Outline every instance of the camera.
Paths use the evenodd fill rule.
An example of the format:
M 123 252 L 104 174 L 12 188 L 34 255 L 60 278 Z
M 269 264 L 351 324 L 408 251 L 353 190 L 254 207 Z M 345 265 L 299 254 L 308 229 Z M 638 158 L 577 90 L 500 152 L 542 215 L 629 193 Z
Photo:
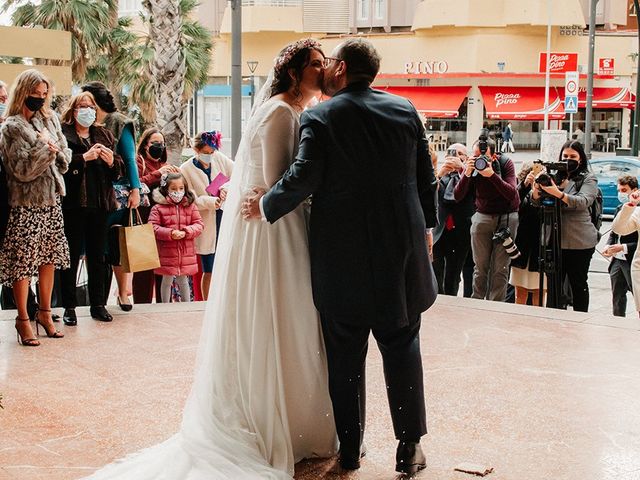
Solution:
M 510 230 L 508 227 L 499 227 L 494 233 L 492 240 L 500 242 L 503 246 L 508 254 L 511 260 L 513 260 L 520 257 L 521 253 L 512 238 Z
M 557 185 L 563 182 L 568 177 L 568 166 L 567 162 L 544 162 L 540 160 L 536 160 L 533 164 L 538 164 L 545 168 L 547 172 L 542 172 L 536 177 L 535 182 L 540 185 L 546 187 L 551 186 L 552 180 Z
M 489 148 L 489 137 L 487 129 L 482 129 L 477 142 L 478 148 L 480 152 L 480 156 L 476 157 L 474 164 L 474 168 L 479 171 L 485 170 L 492 162 L 491 158 L 487 156 L 487 152 Z
M 456 157 L 458 156 L 457 151 L 455 148 L 448 148 L 446 155 L 447 156 L 452 157 Z

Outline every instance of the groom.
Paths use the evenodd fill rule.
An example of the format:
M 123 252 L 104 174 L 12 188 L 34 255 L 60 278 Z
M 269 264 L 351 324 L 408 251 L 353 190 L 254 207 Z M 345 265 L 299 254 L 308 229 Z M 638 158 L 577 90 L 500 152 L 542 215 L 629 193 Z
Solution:
M 427 431 L 419 334 L 421 313 L 432 305 L 437 295 L 437 287 L 427 249 L 427 229 L 436 225 L 436 182 L 422 123 L 415 109 L 407 100 L 369 88 L 379 71 L 380 57 L 370 42 L 358 39 L 341 43 L 325 61 L 323 90 L 333 98 L 302 114 L 300 147 L 296 160 L 278 183 L 258 201 L 260 193 L 243 203 L 244 218 L 264 217 L 272 224 L 312 194 L 309 244 L 314 302 L 320 313 L 328 360 L 329 386 L 340 445 L 340 464 L 344 469 L 359 469 L 365 420 L 365 361 L 371 331 L 382 354 L 386 385 L 395 435 L 399 442 L 396 457 L 396 470 L 410 475 L 426 467 L 426 461 L 418 442 Z

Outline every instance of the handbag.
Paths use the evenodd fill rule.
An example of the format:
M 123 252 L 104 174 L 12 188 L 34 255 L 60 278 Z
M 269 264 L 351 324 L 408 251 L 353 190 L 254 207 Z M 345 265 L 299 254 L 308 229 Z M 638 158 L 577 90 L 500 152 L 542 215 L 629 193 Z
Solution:
M 128 200 L 131 188 L 129 183 L 117 183 L 113 185 L 115 197 L 115 210 L 120 210 L 128 208 Z M 140 192 L 140 202 L 139 207 L 150 207 L 150 189 L 145 183 L 141 183 Z
M 143 224 L 137 209 L 130 209 L 129 214 L 129 226 L 123 226 L 118 228 L 120 257 L 120 263 L 125 272 L 133 272 L 149 270 L 159 268 L 160 264 L 155 235 L 152 224 Z

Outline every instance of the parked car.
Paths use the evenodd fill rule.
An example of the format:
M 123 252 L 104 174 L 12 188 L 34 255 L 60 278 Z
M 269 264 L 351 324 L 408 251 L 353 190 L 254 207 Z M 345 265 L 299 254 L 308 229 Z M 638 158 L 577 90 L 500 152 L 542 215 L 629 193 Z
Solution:
M 591 167 L 598 180 L 598 185 L 603 194 L 603 208 L 604 214 L 613 215 L 619 203 L 617 196 L 617 179 L 623 175 L 632 175 L 636 177 L 640 177 L 640 161 L 637 157 L 621 156 L 613 156 L 609 157 L 600 157 L 590 161 Z

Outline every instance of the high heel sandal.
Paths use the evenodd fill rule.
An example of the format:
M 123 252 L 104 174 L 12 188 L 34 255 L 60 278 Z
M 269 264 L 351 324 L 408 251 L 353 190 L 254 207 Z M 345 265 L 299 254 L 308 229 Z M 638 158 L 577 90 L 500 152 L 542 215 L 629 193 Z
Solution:
M 39 308 L 35 318 L 36 324 L 36 334 L 39 335 L 39 324 L 43 327 L 46 333 L 48 338 L 63 338 L 64 334 L 56 330 L 52 323 L 51 327 L 53 330 L 52 332 L 47 329 L 47 326 L 40 321 L 40 315 L 39 317 L 40 312 L 45 312 L 49 313 L 52 311 L 49 309 L 47 310 Z
M 17 339 L 18 343 L 24 346 L 39 346 L 40 344 L 37 338 L 23 338 L 18 327 L 18 323 L 15 326 L 17 334 Z M 16 316 L 16 322 L 30 322 L 30 318 L 22 319 Z

